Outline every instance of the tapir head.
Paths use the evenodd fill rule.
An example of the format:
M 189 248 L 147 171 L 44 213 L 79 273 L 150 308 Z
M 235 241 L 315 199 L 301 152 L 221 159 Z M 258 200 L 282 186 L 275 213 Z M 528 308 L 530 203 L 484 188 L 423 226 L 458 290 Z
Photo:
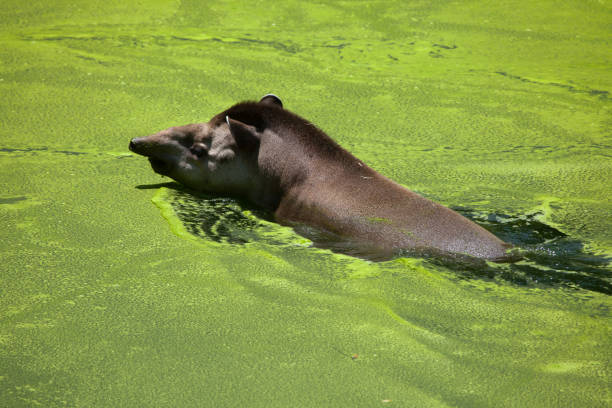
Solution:
M 169 177 L 192 189 L 207 192 L 239 194 L 248 190 L 257 176 L 257 155 L 263 130 L 227 115 L 220 114 L 214 117 L 210 122 L 173 127 L 145 137 L 131 139 L 129 149 L 138 154 L 148 157 L 154 172 Z M 259 103 L 276 105 L 282 107 L 282 103 L 279 98 L 273 95 L 265 95 Z

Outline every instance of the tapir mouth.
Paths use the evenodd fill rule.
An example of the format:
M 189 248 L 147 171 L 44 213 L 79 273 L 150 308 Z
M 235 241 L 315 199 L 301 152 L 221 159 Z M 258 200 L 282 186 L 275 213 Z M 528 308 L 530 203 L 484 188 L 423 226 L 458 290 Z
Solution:
M 157 173 L 161 175 L 167 175 L 169 172 L 171 168 L 171 163 L 168 162 L 162 159 L 155 157 L 148 157 L 148 158 L 153 170 Z

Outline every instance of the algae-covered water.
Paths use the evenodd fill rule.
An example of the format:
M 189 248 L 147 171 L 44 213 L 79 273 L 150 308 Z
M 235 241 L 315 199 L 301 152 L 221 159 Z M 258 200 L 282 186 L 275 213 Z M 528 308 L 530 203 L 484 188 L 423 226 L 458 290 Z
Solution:
M 203 406 L 600 407 L 612 405 L 612 269 L 612 104 L 611 1 L 390 1 L 238 2 L 232 1 L 48 2 L 7 0 L 0 9 L 0 341 L 0 406 Z M 408 257 L 377 263 L 313 247 L 310 242 L 243 203 L 221 197 L 197 196 L 154 174 L 146 160 L 128 153 L 128 140 L 171 126 L 204 121 L 239 100 L 257 99 L 270 91 L 280 96 L 286 107 L 318 125 L 363 161 L 407 187 L 463 213 L 525 250 L 526 259 L 514 265 L 468 266 Z

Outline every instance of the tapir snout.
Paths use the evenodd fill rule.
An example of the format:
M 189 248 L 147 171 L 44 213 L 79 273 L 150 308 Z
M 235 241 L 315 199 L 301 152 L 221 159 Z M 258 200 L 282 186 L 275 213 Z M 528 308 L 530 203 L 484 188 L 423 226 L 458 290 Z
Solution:
M 147 157 L 154 171 L 159 174 L 164 175 L 169 175 L 176 161 L 168 147 L 160 143 L 154 138 L 155 134 L 151 136 L 134 138 L 129 142 L 129 150 L 140 155 Z

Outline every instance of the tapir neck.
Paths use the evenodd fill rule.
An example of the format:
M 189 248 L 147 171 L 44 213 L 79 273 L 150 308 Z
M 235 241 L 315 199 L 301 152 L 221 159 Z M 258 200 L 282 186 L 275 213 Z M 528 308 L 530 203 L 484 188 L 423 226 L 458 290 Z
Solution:
M 284 200 L 295 191 L 303 186 L 313 172 L 313 156 L 306 154 L 300 146 L 278 136 L 274 133 L 264 134 L 260 142 L 260 146 L 256 166 L 256 178 L 252 181 L 253 187 L 250 191 L 250 200 L 263 207 L 275 212 Z
M 273 212 L 275 212 L 279 206 L 284 194 L 279 182 L 276 180 L 263 177 L 259 176 L 253 179 L 249 188 L 248 193 L 246 198 L 251 202 L 264 209 Z

